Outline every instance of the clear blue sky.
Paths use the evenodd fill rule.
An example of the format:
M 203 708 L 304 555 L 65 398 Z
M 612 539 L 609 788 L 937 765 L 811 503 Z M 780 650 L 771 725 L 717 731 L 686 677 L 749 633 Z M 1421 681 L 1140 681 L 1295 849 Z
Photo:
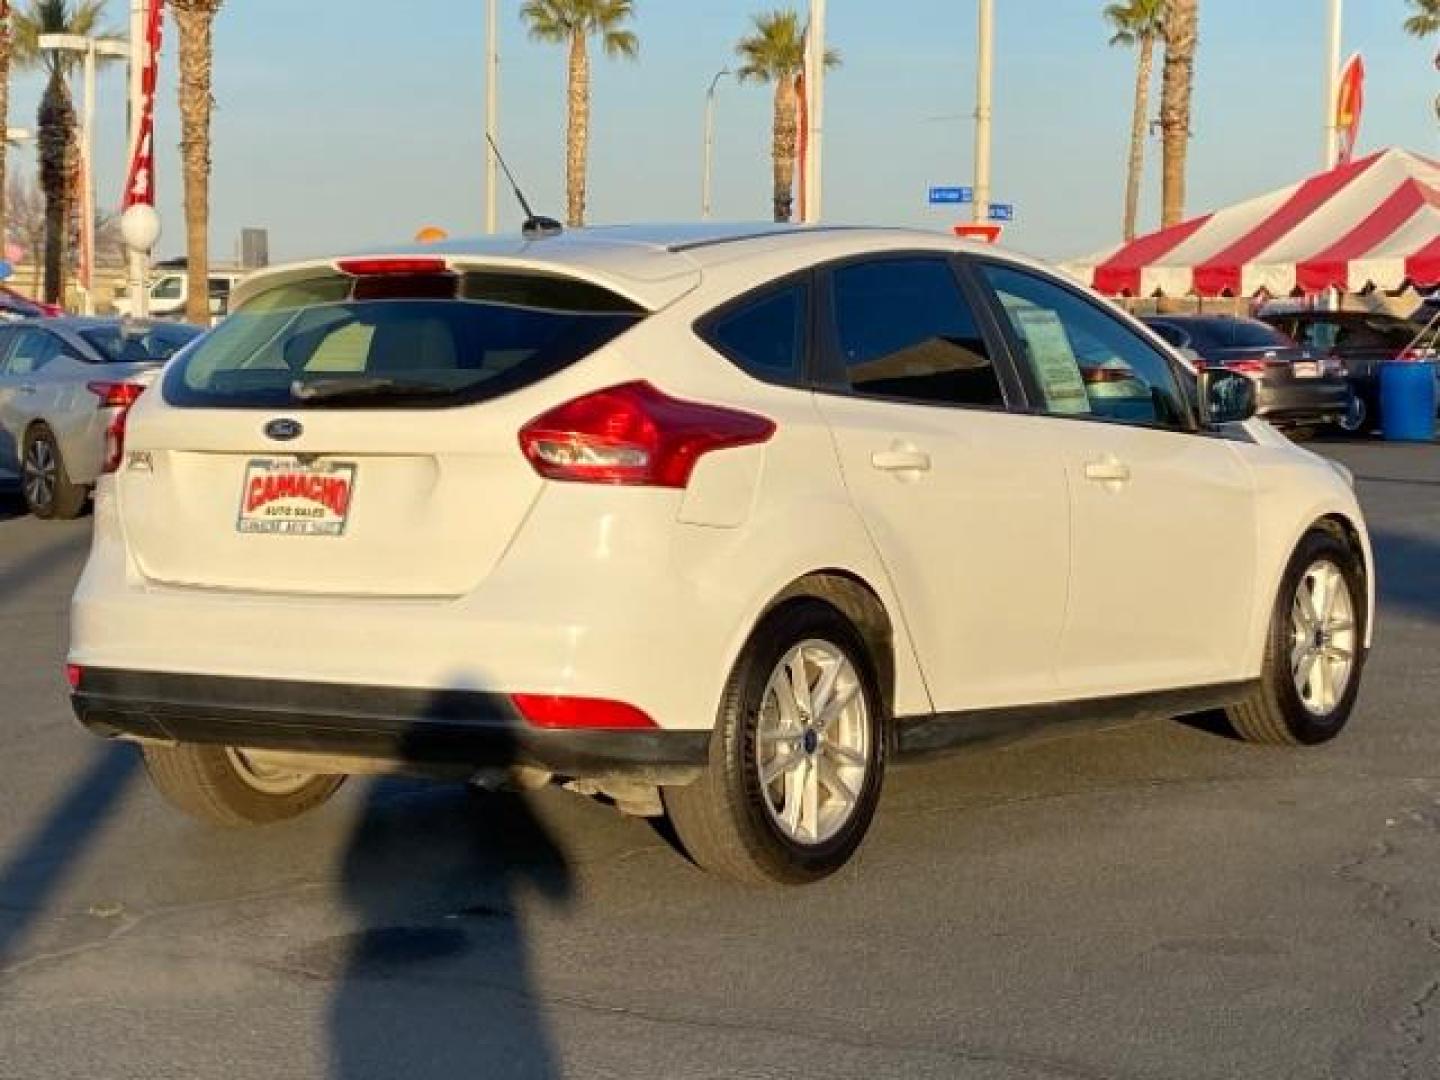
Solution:
M 212 243 L 217 257 L 230 253 L 241 225 L 267 226 L 276 258 L 324 254 L 410 236 L 421 225 L 438 224 L 457 234 L 478 232 L 483 219 L 483 2 L 474 0 L 229 0 L 217 21 Z M 1076 255 L 1115 241 L 1134 71 L 1130 52 L 1107 47 L 1099 0 L 996 0 L 995 195 L 1019 207 L 1009 244 L 1046 256 Z M 845 60 L 828 85 L 826 215 L 834 220 L 949 226 L 953 217 L 924 205 L 927 184 L 969 182 L 973 143 L 975 0 L 831 0 L 831 37 Z M 698 217 L 702 98 L 711 74 L 728 63 L 751 13 L 782 0 L 636 0 L 639 63 L 595 62 L 590 203 L 594 222 Z M 1318 165 L 1324 0 L 1203 0 L 1189 209 L 1197 212 L 1292 181 Z M 1432 109 L 1440 78 L 1430 61 L 1440 42 L 1420 43 L 1402 34 L 1403 0 L 1347 0 L 1346 51 L 1363 51 L 1370 75 L 1362 149 L 1395 144 L 1440 154 L 1440 134 Z M 502 143 L 538 207 L 563 217 L 564 51 L 528 41 L 518 17 L 519 0 L 502 0 Z M 751 221 L 768 214 L 770 95 L 765 87 L 721 85 L 715 216 Z M 172 25 L 159 116 L 161 211 L 168 227 L 162 250 L 177 252 L 183 243 Z M 116 73 L 103 78 L 99 164 L 102 199 L 116 201 L 123 164 L 123 85 Z M 22 73 L 13 93 L 11 124 L 32 126 L 40 81 Z M 1143 224 L 1155 221 L 1156 169 L 1151 168 Z M 123 24 L 126 4 L 111 0 L 111 22 Z M 30 168 L 32 150 L 12 153 Z M 505 201 L 501 221 L 517 220 Z

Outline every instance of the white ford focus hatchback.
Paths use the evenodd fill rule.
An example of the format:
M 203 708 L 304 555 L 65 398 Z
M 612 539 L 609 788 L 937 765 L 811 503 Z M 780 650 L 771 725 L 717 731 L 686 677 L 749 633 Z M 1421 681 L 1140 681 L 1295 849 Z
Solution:
M 943 236 L 902 230 L 597 229 L 561 237 L 396 251 L 270 270 L 238 290 L 235 315 L 172 364 L 132 411 L 117 470 L 98 487 L 94 548 L 74 602 L 69 673 L 78 717 L 95 733 L 139 742 L 155 784 L 180 807 L 222 825 L 274 822 L 322 803 L 351 772 L 410 772 L 490 784 L 558 782 L 638 814 L 667 814 L 697 864 L 744 879 L 807 882 L 837 870 L 863 841 L 891 760 L 1014 739 L 1040 730 L 1223 706 L 1246 739 L 1312 745 L 1337 735 L 1354 706 L 1374 614 L 1371 554 L 1359 507 L 1344 473 L 1253 420 L 1253 384 L 1220 369 L 1197 376 L 1156 337 L 1114 307 L 1040 266 Z

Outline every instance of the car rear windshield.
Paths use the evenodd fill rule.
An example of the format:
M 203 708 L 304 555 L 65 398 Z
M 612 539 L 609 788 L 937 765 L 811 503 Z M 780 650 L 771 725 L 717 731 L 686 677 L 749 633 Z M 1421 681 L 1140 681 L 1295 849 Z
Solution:
M 1278 329 L 1257 320 L 1237 319 L 1229 324 L 1230 343 L 1233 347 L 1244 348 L 1270 349 L 1295 347 L 1295 342 Z
M 537 382 L 592 353 L 638 323 L 646 314 L 639 306 L 601 287 L 558 275 L 515 271 L 478 271 L 460 274 L 350 276 L 333 272 L 286 282 L 255 296 L 166 372 L 165 399 L 176 406 L 322 408 L 449 406 L 497 397 Z
M 173 326 L 154 327 L 141 330 L 118 325 L 92 328 L 79 331 L 79 336 L 109 363 L 158 363 L 166 361 L 203 332 L 196 327 L 177 324 Z

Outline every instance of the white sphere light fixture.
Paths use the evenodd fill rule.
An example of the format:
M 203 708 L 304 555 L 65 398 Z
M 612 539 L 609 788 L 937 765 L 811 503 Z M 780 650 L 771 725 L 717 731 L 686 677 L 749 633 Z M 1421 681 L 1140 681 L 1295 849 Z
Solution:
M 159 216 L 152 205 L 138 203 L 125 210 L 121 217 L 121 233 L 126 244 L 132 251 L 147 254 L 153 250 L 161 235 L 161 224 Z

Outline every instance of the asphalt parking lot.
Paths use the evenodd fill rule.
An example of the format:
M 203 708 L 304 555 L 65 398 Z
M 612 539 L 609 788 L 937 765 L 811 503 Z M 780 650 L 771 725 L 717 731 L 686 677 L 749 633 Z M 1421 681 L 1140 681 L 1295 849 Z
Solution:
M 90 739 L 69 716 L 61 671 L 68 595 L 84 557 L 89 523 L 45 524 L 22 517 L 13 498 L 0 503 L 0 1077 L 671 1077 L 1226 1078 L 1440 1076 L 1440 447 L 1320 443 L 1357 472 L 1380 558 L 1382 618 L 1357 717 L 1341 743 L 1312 753 L 1244 747 L 1206 720 L 1148 725 L 914 767 L 892 774 L 876 831 L 856 862 L 834 881 L 805 891 L 749 892 L 706 878 L 679 858 L 654 828 L 561 792 L 505 798 L 398 781 L 351 783 L 340 800 L 301 822 L 244 834 L 209 831 L 176 816 L 149 791 L 131 750 Z

